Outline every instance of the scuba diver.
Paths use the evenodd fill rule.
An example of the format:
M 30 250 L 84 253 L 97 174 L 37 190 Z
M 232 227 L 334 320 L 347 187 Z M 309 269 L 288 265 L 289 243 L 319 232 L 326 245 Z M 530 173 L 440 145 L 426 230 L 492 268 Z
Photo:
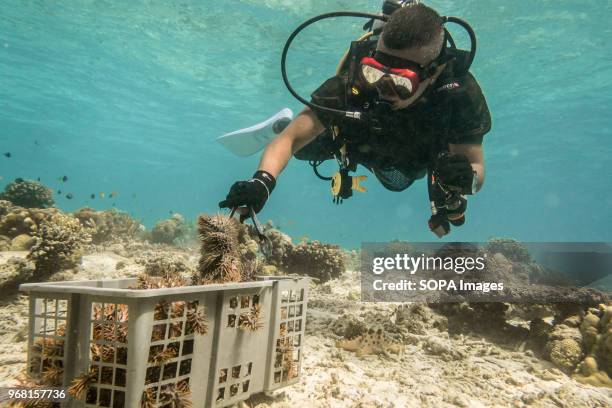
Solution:
M 491 119 L 485 98 L 475 78 L 469 71 L 476 49 L 476 40 L 473 30 L 465 21 L 455 17 L 442 17 L 433 9 L 417 1 L 385 0 L 382 15 L 352 12 L 329 13 L 309 20 L 300 26 L 288 40 L 283 52 L 282 71 L 285 82 L 291 93 L 307 106 L 292 120 L 283 115 L 282 127 L 276 122 L 275 137 L 266 145 L 257 170 L 251 179 L 233 183 L 226 198 L 218 206 L 240 212 L 241 221 L 253 216 L 261 210 L 275 188 L 276 181 L 292 156 L 309 162 L 318 177 L 331 182 L 333 201 L 339 203 L 352 196 L 353 190 L 362 192 L 366 189 L 360 184 L 366 176 L 351 176 L 359 164 L 364 166 L 390 191 L 402 191 L 426 175 L 432 214 L 428 227 L 439 237 L 449 234 L 451 226 L 459 226 L 465 222 L 466 196 L 478 192 L 484 183 L 485 169 L 482 144 L 483 136 L 491 129 Z M 299 31 L 315 21 L 336 16 L 369 17 L 369 21 L 364 28 L 370 31 L 353 43 L 338 67 L 337 74 L 324 82 L 311 96 L 310 102 L 301 98 L 288 83 L 284 64 L 288 47 Z M 448 22 L 459 24 L 468 32 L 472 44 L 469 51 L 459 50 L 445 26 Z M 319 164 L 334 159 L 339 163 L 339 171 L 332 177 L 324 177 L 316 170 Z

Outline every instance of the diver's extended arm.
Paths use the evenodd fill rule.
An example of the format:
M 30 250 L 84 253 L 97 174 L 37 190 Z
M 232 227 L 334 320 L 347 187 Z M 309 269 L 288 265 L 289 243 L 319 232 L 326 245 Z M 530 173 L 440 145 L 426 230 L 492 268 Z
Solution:
M 314 113 L 310 108 L 305 108 L 265 149 L 262 156 L 257 170 L 265 171 L 271 174 L 276 178 L 283 170 L 294 153 L 298 151 L 317 136 L 324 131 L 324 127 Z
M 241 216 L 241 220 L 249 214 L 249 208 L 258 213 L 265 204 L 276 184 L 276 179 L 283 170 L 294 153 L 299 150 L 317 136 L 324 131 L 324 127 L 313 112 L 307 107 L 267 146 L 262 155 L 258 169 L 250 180 L 239 181 L 233 184 L 225 199 L 218 203 L 221 208 L 237 208 Z
M 477 174 L 477 181 L 476 192 L 482 188 L 485 178 L 485 170 L 484 155 L 482 145 L 478 144 L 449 144 L 449 150 L 451 154 L 460 154 L 466 156 L 470 163 L 472 168 Z

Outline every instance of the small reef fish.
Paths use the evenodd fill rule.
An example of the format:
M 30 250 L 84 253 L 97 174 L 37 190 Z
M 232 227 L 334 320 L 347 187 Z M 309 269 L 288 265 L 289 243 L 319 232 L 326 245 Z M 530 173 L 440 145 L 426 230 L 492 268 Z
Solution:
M 60 195 L 62 194 L 62 191 L 61 190 L 57 190 L 57 194 Z
M 69 193 L 64 196 L 68 199 L 70 199 L 74 198 L 73 194 L 71 193 Z
M 17 178 L 13 181 L 16 183 L 23 183 L 24 181 L 24 179 L 20 177 Z
M 40 183 L 41 179 L 40 177 L 39 177 L 37 177 L 37 181 L 39 181 Z
M 93 192 L 90 196 L 91 199 L 95 199 L 96 196 Z
M 100 192 L 99 195 L 100 198 L 103 199 L 105 198 L 105 194 L 104 192 Z
M 108 197 L 111 198 L 115 197 L 115 195 L 116 197 L 118 193 L 114 191 L 110 193 L 109 193 Z
M 9 152 L 5 152 L 4 155 L 5 157 L 10 158 L 12 157 L 12 154 Z
M 65 174 L 63 177 L 59 178 L 60 181 L 65 182 L 69 179 L 68 178 Z

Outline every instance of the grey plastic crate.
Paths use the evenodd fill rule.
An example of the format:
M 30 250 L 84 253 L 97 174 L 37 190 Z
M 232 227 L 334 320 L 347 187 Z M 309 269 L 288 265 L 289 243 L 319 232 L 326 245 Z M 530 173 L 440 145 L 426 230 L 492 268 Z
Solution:
M 83 400 L 64 403 L 69 407 L 105 406 L 130 408 L 140 407 L 143 391 L 148 390 L 155 401 L 160 402 L 162 388 L 188 382 L 193 407 L 224 407 L 246 399 L 254 393 L 271 391 L 297 382 L 300 375 L 309 279 L 286 277 L 261 277 L 254 282 L 142 290 L 128 288 L 136 286 L 136 279 L 130 279 L 23 284 L 19 290 L 29 293 L 30 311 L 28 346 L 28 372 L 35 377 L 50 374 L 54 365 L 63 368 L 60 380 L 66 388 L 75 377 L 85 373 L 94 373 Z M 261 304 L 263 326 L 252 332 L 240 327 L 241 315 L 247 313 L 254 304 Z M 187 312 L 196 308 L 206 314 L 208 330 L 206 334 L 196 334 L 188 323 Z M 174 356 L 161 364 L 151 361 L 153 357 L 170 348 Z M 167 305 L 168 313 L 154 313 L 160 301 Z

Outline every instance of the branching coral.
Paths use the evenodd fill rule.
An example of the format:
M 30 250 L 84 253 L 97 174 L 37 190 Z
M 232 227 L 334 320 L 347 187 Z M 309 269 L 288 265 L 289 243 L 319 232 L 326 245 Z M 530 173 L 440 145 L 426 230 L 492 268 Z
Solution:
M 18 206 L 29 208 L 46 208 L 54 205 L 53 194 L 52 190 L 46 187 L 40 182 L 18 178 L 4 187 L 4 191 L 0 194 L 0 200 L 7 200 Z
M 214 216 L 201 215 L 198 219 L 198 231 L 201 242 L 201 255 L 198 269 L 200 274 L 196 276 L 193 281 L 201 283 L 214 283 L 237 282 L 241 280 L 241 264 L 240 255 L 238 249 L 236 220 L 218 215 Z
M 81 250 L 84 245 L 90 242 L 90 235 L 86 232 L 78 221 L 73 217 L 58 213 L 42 223 L 36 234 L 36 242 L 27 257 L 35 263 L 37 275 L 41 277 L 47 276 L 60 270 L 74 267 L 80 262 L 81 256 Z

